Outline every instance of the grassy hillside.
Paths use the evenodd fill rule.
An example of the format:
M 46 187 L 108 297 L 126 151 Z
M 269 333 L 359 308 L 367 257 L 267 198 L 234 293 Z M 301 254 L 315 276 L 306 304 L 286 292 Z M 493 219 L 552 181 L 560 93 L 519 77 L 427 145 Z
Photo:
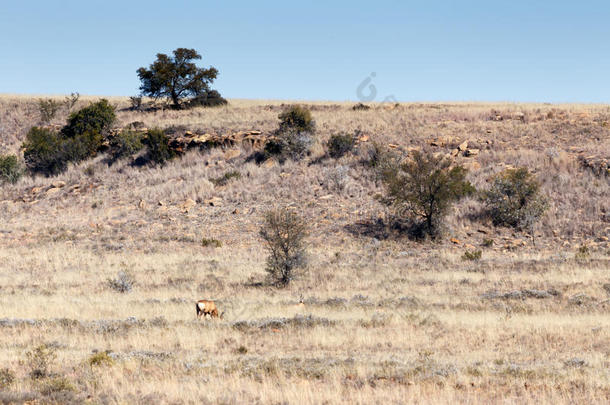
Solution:
M 28 177 L 0 186 L 0 366 L 16 378 L 3 389 L 0 369 L 0 400 L 7 402 L 27 400 L 104 403 L 452 403 L 473 402 L 606 403 L 610 400 L 610 176 L 591 167 L 610 158 L 610 106 L 586 105 L 486 104 L 482 103 L 374 105 L 367 111 L 354 111 L 351 103 L 308 103 L 318 128 L 311 156 L 300 162 L 256 164 L 249 146 L 189 152 L 161 167 L 133 167 L 127 159 L 109 166 L 103 155 L 83 162 L 54 177 Z M 494 226 L 481 214 L 482 204 L 474 197 L 459 202 L 447 220 L 445 236 L 437 242 L 415 242 L 386 226 L 391 212 L 378 201 L 384 190 L 364 161 L 373 142 L 404 153 L 414 148 L 449 154 L 464 141 L 479 154 L 454 158 L 469 169 L 468 179 L 481 190 L 487 187 L 492 176 L 507 167 L 527 166 L 536 175 L 551 205 L 531 234 Z M 265 135 L 276 129 L 285 102 L 232 100 L 227 107 L 181 111 L 133 112 L 125 98 L 110 98 L 117 107 L 118 127 L 140 120 L 142 126 L 221 134 L 258 129 Z M 309 268 L 284 290 L 265 284 L 265 254 L 258 235 L 263 213 L 274 206 L 294 206 L 310 225 Z M 40 121 L 36 98 L 0 96 L 0 154 L 17 153 L 28 129 Z M 338 160 L 325 157 L 325 141 L 336 132 L 356 133 L 361 140 L 354 152 Z M 27 353 L 44 344 L 58 356 L 49 367 L 50 377 L 30 378 L 33 364 Z M 225 313 L 224 320 L 196 320 L 195 300 L 214 299 Z M 136 283 L 129 293 L 118 293 L 107 284 L 121 272 L 132 273 Z M 481 260 L 465 260 L 465 251 L 482 250 Z M 222 186 L 216 180 L 231 172 L 241 173 Z M 221 247 L 203 246 L 203 238 L 220 240 Z M 52 123 L 63 124 L 68 114 L 62 110 Z

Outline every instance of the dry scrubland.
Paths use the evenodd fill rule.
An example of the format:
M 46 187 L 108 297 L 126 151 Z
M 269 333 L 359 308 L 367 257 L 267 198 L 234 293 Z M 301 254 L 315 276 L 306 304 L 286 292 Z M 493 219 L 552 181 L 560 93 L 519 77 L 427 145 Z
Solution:
M 124 161 L 109 167 L 101 158 L 85 162 L 54 178 L 24 177 L 17 184 L 0 186 L 0 365 L 14 372 L 15 381 L 0 393 L 0 401 L 123 403 L 608 403 L 610 399 L 610 190 L 609 177 L 595 175 L 579 162 L 579 154 L 610 157 L 610 107 L 582 105 L 403 104 L 391 109 L 377 104 L 369 111 L 353 111 L 350 104 L 310 103 L 318 130 L 312 157 L 300 163 L 259 165 L 247 160 L 250 150 L 193 152 L 160 168 L 134 168 Z M 383 228 L 386 212 L 374 196 L 383 190 L 361 161 L 365 144 L 341 160 L 321 159 L 325 139 L 337 131 L 359 131 L 376 143 L 421 148 L 442 137 L 447 145 L 431 148 L 445 152 L 465 140 L 481 151 L 478 156 L 460 159 L 472 169 L 468 177 L 478 188 L 506 165 L 527 166 L 535 172 L 551 202 L 548 211 L 535 230 L 535 246 L 530 235 L 494 227 L 478 216 L 482 206 L 475 198 L 460 202 L 448 220 L 447 236 L 437 243 L 417 243 Z M 311 225 L 309 270 L 284 290 L 263 285 L 265 255 L 257 235 L 263 210 L 279 204 L 296 206 Z M 187 111 L 118 112 L 120 126 L 140 120 L 148 127 L 180 125 L 199 131 L 275 130 L 281 102 L 232 100 L 228 107 Z M 35 99 L 15 96 L 0 97 L 0 153 L 17 152 L 27 130 L 39 120 Z M 51 378 L 32 380 L 26 353 L 42 343 L 54 348 L 57 358 L 50 366 Z M 214 298 L 226 312 L 224 320 L 196 321 L 194 303 L 199 298 Z M 137 283 L 131 292 L 122 294 L 109 289 L 106 281 L 124 269 L 133 272 Z M 221 187 L 210 182 L 233 169 L 242 176 Z M 466 249 L 482 249 L 481 261 L 462 260 Z M 90 361 L 95 352 L 109 351 L 110 363 Z M 202 247 L 202 238 L 221 240 L 222 247 Z M 127 99 L 117 98 L 110 101 L 126 108 Z M 197 203 L 191 208 L 183 204 L 189 197 Z M 585 243 L 589 254 L 576 254 Z M 213 207 L 204 201 L 216 198 Z

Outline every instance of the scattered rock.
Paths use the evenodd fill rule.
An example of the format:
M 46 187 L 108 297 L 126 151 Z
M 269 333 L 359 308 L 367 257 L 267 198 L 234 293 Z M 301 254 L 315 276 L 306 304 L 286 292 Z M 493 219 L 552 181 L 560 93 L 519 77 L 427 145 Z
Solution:
M 468 146 L 468 141 L 465 141 L 459 145 L 457 149 L 463 152 L 467 150 Z
M 193 200 L 189 198 L 185 202 L 181 204 L 180 208 L 183 213 L 188 213 L 196 204 L 197 203 Z
M 222 206 L 222 199 L 219 197 L 214 197 L 206 200 L 204 200 L 204 204 L 207 205 L 211 206 L 216 207 Z
M 455 238 L 451 238 L 450 241 L 455 244 L 461 244 L 461 241 L 459 239 Z
M 480 150 L 478 149 L 466 149 L 464 152 L 464 156 L 467 157 L 477 156 L 478 155 Z
M 53 187 L 49 189 L 48 189 L 45 194 L 47 196 L 51 196 L 56 194 L 61 191 L 61 188 L 57 187 Z
M 51 187 L 56 188 L 61 188 L 65 186 L 66 184 L 66 182 L 62 181 L 56 181 L 50 184 L 53 186 Z

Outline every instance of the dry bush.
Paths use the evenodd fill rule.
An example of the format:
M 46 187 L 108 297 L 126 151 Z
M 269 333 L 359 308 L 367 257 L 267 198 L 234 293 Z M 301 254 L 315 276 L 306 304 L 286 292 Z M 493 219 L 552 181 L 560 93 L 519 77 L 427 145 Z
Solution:
M 135 285 L 135 278 L 130 272 L 126 271 L 118 271 L 116 278 L 111 279 L 111 278 L 107 279 L 107 284 L 109 288 L 117 292 L 122 293 L 126 293 L 131 291 Z
M 29 370 L 29 374 L 32 379 L 38 379 L 48 377 L 50 374 L 50 370 L 56 358 L 56 353 L 54 348 L 46 344 L 42 344 L 27 352 L 26 355 L 27 363 Z
M 527 168 L 521 168 L 517 169 L 509 169 L 495 176 L 491 188 L 483 193 L 483 200 L 495 225 L 501 225 L 523 229 L 529 228 L 537 222 L 547 208 L 548 204 L 547 199 L 540 193 L 540 184 L 528 170 Z
M 305 238 L 307 235 L 307 227 L 303 219 L 296 213 L 290 210 L 283 208 L 267 211 L 263 218 L 263 224 L 260 230 L 260 235 L 264 242 L 269 255 L 267 261 L 267 265 L 266 270 L 274 284 L 285 286 L 294 278 L 294 273 L 296 270 L 304 267 L 306 263 L 306 255 Z

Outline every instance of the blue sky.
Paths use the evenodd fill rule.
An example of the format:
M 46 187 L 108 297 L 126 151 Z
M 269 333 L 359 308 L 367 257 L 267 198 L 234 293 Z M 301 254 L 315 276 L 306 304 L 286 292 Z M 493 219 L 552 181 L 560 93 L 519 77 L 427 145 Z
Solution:
M 298 2 L 276 1 L 168 1 L 58 0 L 54 1 L 0 0 L 0 93 L 64 94 L 75 91 L 93 95 L 135 95 L 138 91 L 137 68 L 151 64 L 158 52 L 169 53 L 177 47 L 195 48 L 203 55 L 202 66 L 214 65 L 221 73 L 214 85 L 224 96 L 235 98 L 326 100 L 355 100 L 372 97 L 369 86 L 374 86 L 376 102 L 390 96 L 401 101 L 528 101 L 551 102 L 610 102 L 610 3 L 602 1 L 406 1 L 318 1 Z M 362 92 L 356 90 L 368 77 Z

